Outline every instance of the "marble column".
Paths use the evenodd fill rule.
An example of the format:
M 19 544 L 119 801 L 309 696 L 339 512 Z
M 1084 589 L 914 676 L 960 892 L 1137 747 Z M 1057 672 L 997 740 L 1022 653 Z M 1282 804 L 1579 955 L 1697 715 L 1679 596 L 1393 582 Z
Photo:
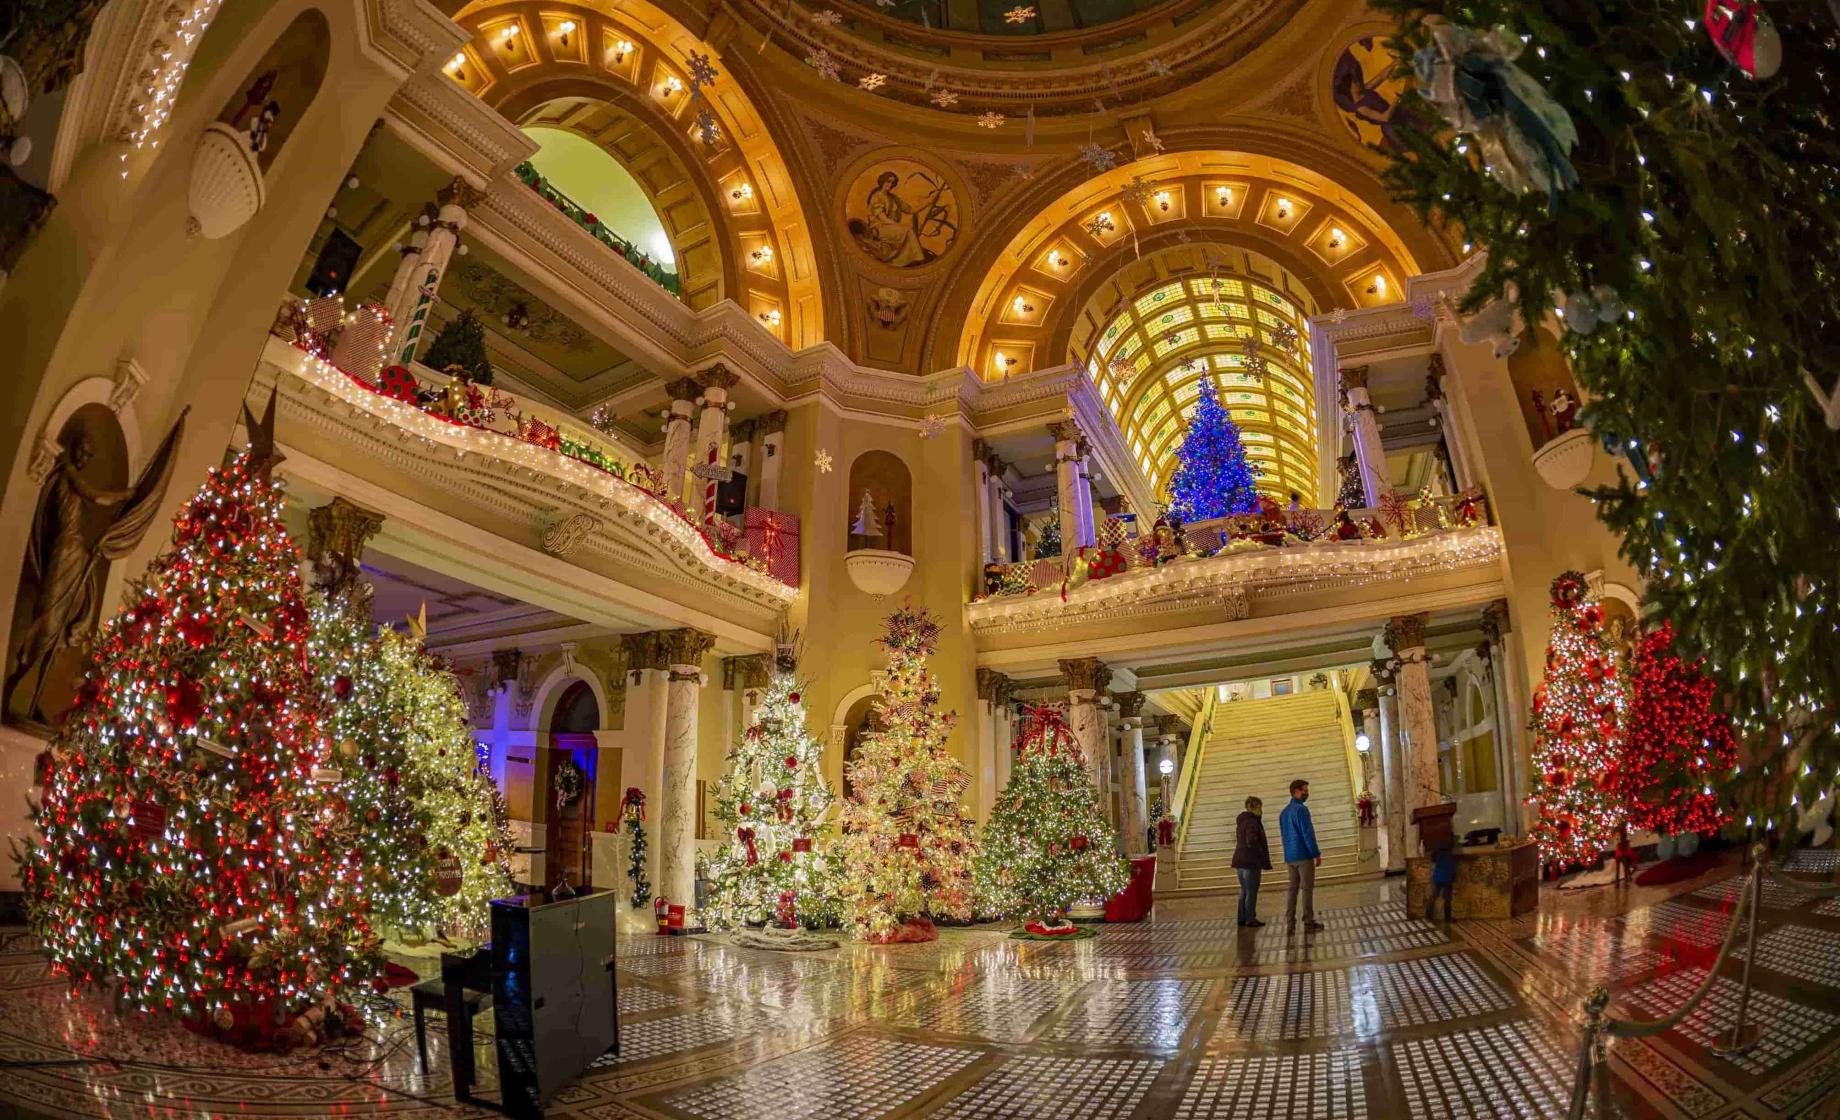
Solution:
M 663 780 L 658 833 L 659 872 L 653 892 L 671 903 L 694 907 L 695 787 L 698 735 L 698 711 L 702 680 L 701 659 L 714 644 L 713 636 L 693 629 L 676 629 L 657 634 L 663 660 L 669 667 L 663 759 Z
M 1001 793 L 1007 786 L 1011 778 L 1015 754 L 1015 712 L 1012 704 L 1013 686 L 1007 686 L 999 694 L 1002 700 L 993 710 L 993 723 L 996 748 L 996 792 Z
M 1460 492 L 1475 485 L 1475 477 L 1468 450 L 1462 444 L 1452 422 L 1451 402 L 1444 388 L 1449 377 L 1443 355 L 1438 353 L 1429 354 L 1426 382 L 1426 396 L 1437 412 L 1440 432 L 1456 488 Z
M 1091 780 L 1101 793 L 1105 792 L 1100 783 L 1106 748 L 1103 715 L 1097 706 L 1097 697 L 1110 681 L 1111 670 L 1097 659 L 1089 657 L 1059 661 L 1059 670 L 1068 682 L 1069 724 L 1074 738 L 1080 749 Z
M 695 402 L 700 392 L 697 382 L 689 378 L 679 378 L 665 385 L 671 401 L 666 422 L 664 447 L 660 468 L 665 489 L 663 496 L 667 502 L 682 503 L 685 498 L 686 477 L 688 469 Z
M 1359 731 L 1367 736 L 1370 751 L 1362 758 L 1363 778 L 1375 803 L 1379 865 L 1383 870 L 1390 869 L 1395 846 L 1391 839 L 1392 818 L 1396 815 L 1393 802 L 1389 802 L 1385 771 L 1385 752 L 1379 692 L 1378 688 L 1359 691 L 1355 707 L 1360 722 Z
M 437 194 L 435 215 L 418 219 L 419 228 L 427 234 L 418 252 L 404 254 L 390 287 L 386 305 L 393 321 L 392 346 L 395 362 L 407 365 L 428 342 L 427 318 L 436 301 L 441 280 L 458 243 L 458 233 L 467 224 L 467 210 L 482 203 L 484 194 L 457 176 Z
M 1143 693 L 1133 691 L 1117 695 L 1122 730 L 1123 810 L 1122 830 L 1125 854 L 1132 856 L 1147 854 L 1146 829 L 1149 808 L 1144 744 Z
M 987 821 L 997 795 L 1007 783 L 1008 771 L 1007 759 L 1011 749 L 1005 716 L 1013 686 L 1006 674 L 980 667 L 976 672 L 978 711 L 979 756 L 977 765 L 979 818 Z
M 1386 626 L 1386 642 L 1398 664 L 1396 677 L 1405 774 L 1405 805 L 1413 809 L 1444 804 L 1439 780 L 1436 729 L 1424 636 L 1427 615 L 1420 613 L 1394 617 Z
M 1069 420 L 1050 423 L 1048 427 L 1055 440 L 1057 487 L 1063 566 L 1069 564 L 1079 548 L 1092 543 L 1086 533 L 1081 514 L 1082 507 L 1081 488 L 1086 485 L 1080 462 L 1086 454 L 1084 437 L 1075 423 Z
M 973 452 L 975 518 L 977 529 L 979 563 L 990 563 L 993 557 L 992 522 L 990 507 L 992 496 L 990 484 L 990 470 L 986 448 L 982 441 L 974 441 Z
M 739 377 L 719 362 L 698 374 L 696 379 L 702 388 L 701 407 L 692 460 L 691 474 L 703 482 L 697 508 L 699 519 L 705 526 L 716 520 L 716 497 L 719 485 L 731 476 L 724 455 L 728 432 L 728 393 L 739 382 Z
M 1011 557 L 1008 526 L 1004 500 L 1005 488 L 1002 478 L 1008 464 L 998 456 L 992 454 L 986 457 L 987 479 L 987 505 L 991 546 L 987 555 L 993 562 L 1008 563 L 1019 558 Z
M 1387 844 L 1387 862 L 1384 869 L 1389 872 L 1404 872 L 1405 865 L 1409 810 L 1406 794 L 1405 766 L 1403 757 L 1395 675 L 1386 662 L 1375 662 L 1375 675 L 1378 681 L 1381 767 L 1385 791 Z
M 759 494 L 757 504 L 765 510 L 780 510 L 780 481 L 783 456 L 784 431 L 789 417 L 786 411 L 780 410 L 757 417 L 758 430 L 762 436 Z
M 1456 734 L 1459 727 L 1460 717 L 1457 706 L 1458 678 L 1453 674 L 1438 681 L 1434 690 L 1434 708 L 1439 718 L 1440 765 L 1444 756 L 1448 755 L 1448 774 L 1440 769 L 1441 788 L 1453 799 L 1460 797 L 1467 791 L 1465 768 Z
M 1377 414 L 1367 388 L 1368 366 L 1359 366 L 1340 369 L 1341 384 L 1347 399 L 1355 452 L 1366 504 L 1370 507 L 1378 506 L 1381 496 L 1390 488 Z
M 1097 521 L 1095 516 L 1094 487 L 1090 472 L 1090 445 L 1088 441 L 1082 440 L 1079 446 L 1078 477 L 1076 492 L 1079 499 L 1079 518 L 1081 542 L 1088 547 L 1097 543 Z
M 1491 685 L 1493 734 L 1498 786 L 1501 799 L 1503 828 L 1509 835 L 1519 835 L 1522 827 L 1522 800 L 1526 793 L 1525 780 L 1519 770 L 1519 733 L 1523 724 L 1514 705 L 1511 693 L 1510 650 L 1504 636 L 1512 631 L 1506 600 L 1495 600 L 1484 609 L 1481 625 L 1486 640 L 1477 650 L 1486 660 Z

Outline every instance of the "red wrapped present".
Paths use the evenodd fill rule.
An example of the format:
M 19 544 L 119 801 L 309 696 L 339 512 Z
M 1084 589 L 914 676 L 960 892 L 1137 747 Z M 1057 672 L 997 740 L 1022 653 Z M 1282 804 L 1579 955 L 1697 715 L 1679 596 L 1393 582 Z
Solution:
M 768 574 L 788 586 L 797 587 L 800 582 L 799 538 L 800 522 L 796 515 L 750 506 L 745 510 L 745 528 L 749 555 L 765 557 Z

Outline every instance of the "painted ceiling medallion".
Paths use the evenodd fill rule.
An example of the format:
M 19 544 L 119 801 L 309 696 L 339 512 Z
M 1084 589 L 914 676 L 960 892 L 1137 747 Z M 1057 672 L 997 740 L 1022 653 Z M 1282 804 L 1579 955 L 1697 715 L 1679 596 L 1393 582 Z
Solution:
M 859 174 L 845 196 L 844 215 L 846 227 L 859 250 L 880 264 L 902 269 L 924 266 L 949 252 L 959 233 L 960 207 L 949 181 L 940 171 L 908 157 L 875 162 Z

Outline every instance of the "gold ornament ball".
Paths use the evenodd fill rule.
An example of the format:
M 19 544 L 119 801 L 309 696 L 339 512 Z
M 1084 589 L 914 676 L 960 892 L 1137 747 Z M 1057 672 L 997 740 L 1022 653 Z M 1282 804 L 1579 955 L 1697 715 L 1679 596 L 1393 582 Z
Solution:
M 358 746 L 354 740 L 348 738 L 341 741 L 339 748 L 340 755 L 347 760 L 355 758 L 358 750 Z

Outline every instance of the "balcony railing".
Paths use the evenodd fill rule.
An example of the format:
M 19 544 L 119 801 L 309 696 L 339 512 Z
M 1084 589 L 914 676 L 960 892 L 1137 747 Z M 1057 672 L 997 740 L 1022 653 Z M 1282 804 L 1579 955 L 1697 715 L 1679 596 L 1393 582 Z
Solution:
M 674 296 L 680 294 L 680 280 L 677 274 L 664 268 L 648 254 L 606 226 L 598 217 L 557 188 L 527 161 L 516 166 L 514 173 L 521 181 L 585 231 L 618 254 L 645 275 Z

